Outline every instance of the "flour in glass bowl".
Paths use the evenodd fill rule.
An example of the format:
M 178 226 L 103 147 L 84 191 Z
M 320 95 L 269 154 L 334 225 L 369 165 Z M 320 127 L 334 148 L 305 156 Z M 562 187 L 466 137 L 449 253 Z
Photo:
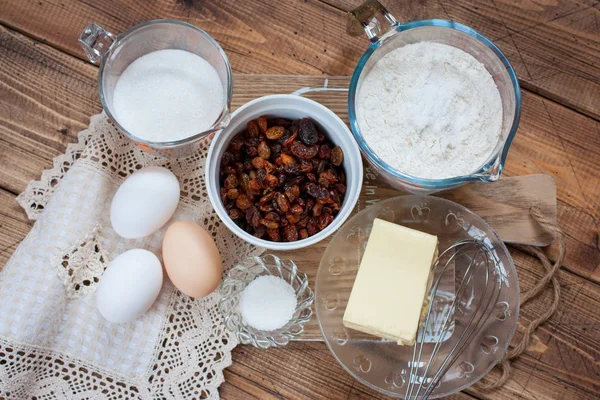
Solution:
M 395 49 L 380 59 L 364 79 L 358 91 L 357 102 L 357 119 L 364 140 L 376 155 L 396 170 L 415 177 L 429 179 L 440 179 L 466 175 L 474 172 L 486 162 L 500 139 L 502 126 L 502 104 L 499 91 L 491 75 L 479 61 L 464 51 L 451 46 L 432 42 L 420 42 Z

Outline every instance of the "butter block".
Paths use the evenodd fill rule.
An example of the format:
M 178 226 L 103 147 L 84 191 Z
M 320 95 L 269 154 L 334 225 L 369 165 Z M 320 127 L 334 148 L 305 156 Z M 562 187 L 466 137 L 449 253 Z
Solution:
M 437 256 L 438 237 L 376 218 L 355 280 L 343 319 L 344 326 L 369 334 L 393 340 L 402 345 L 410 345 L 414 344 L 423 307 L 429 289 L 431 267 Z

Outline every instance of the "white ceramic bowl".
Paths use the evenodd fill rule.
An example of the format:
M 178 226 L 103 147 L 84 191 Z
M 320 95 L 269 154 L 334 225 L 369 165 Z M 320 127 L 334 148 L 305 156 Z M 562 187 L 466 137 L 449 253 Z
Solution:
M 356 204 L 361 189 L 363 176 L 362 160 L 359 148 L 346 124 L 334 113 L 324 106 L 312 100 L 295 95 L 272 95 L 256 99 L 244 105 L 234 112 L 230 124 L 224 129 L 217 133 L 211 144 L 207 157 L 206 168 L 206 181 L 209 198 L 213 206 L 223 223 L 235 234 L 249 243 L 272 250 L 292 250 L 306 247 L 316 243 L 327 237 L 337 230 L 348 217 Z M 220 198 L 219 191 L 220 187 L 219 178 L 220 162 L 223 154 L 232 138 L 237 134 L 246 129 L 247 123 L 251 120 L 257 119 L 261 115 L 294 119 L 310 117 L 329 139 L 336 145 L 342 148 L 344 155 L 343 166 L 345 170 L 347 191 L 341 208 L 332 223 L 323 230 L 308 238 L 292 242 L 275 242 L 254 237 L 238 227 L 228 215 Z

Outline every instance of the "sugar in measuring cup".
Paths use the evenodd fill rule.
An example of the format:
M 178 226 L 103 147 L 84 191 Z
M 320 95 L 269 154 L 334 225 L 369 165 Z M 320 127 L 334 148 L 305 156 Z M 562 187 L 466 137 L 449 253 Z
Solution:
M 202 147 L 202 139 L 226 126 L 230 120 L 230 106 L 232 95 L 232 73 L 228 59 L 220 45 L 204 31 L 188 23 L 174 20 L 156 20 L 140 24 L 119 35 L 114 35 L 93 23 L 84 28 L 78 40 L 91 61 L 100 65 L 98 84 L 99 96 L 104 110 L 112 122 L 141 149 L 156 156 L 179 157 L 193 153 Z
M 521 102 L 520 87 L 513 67 L 499 48 L 487 38 L 470 27 L 451 21 L 434 19 L 399 23 L 377 0 L 368 0 L 348 14 L 347 33 L 356 36 L 365 33 L 371 44 L 359 61 L 352 76 L 349 90 L 348 107 L 351 129 L 363 155 L 385 181 L 397 189 L 419 194 L 432 193 L 456 187 L 471 181 L 495 181 L 500 177 L 505 163 L 509 148 L 516 133 L 520 118 Z M 431 42 L 454 47 L 471 55 L 484 66 L 497 87 L 502 105 L 502 124 L 498 141 L 485 162 L 481 165 L 474 165 L 471 173 L 465 175 L 439 179 L 426 179 L 410 175 L 394 168 L 373 151 L 367 142 L 361 128 L 357 114 L 358 94 L 367 77 L 379 60 L 391 52 L 405 46 L 423 42 Z M 381 98 L 382 104 L 390 99 Z

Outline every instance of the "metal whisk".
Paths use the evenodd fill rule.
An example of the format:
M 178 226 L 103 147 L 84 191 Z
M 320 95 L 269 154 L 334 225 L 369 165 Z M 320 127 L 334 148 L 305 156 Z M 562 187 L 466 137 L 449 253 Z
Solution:
M 490 247 L 482 241 L 474 239 L 469 239 L 456 242 L 438 256 L 432 267 L 434 281 L 431 290 L 431 300 L 428 305 L 426 315 L 422 317 L 414 348 L 406 394 L 405 399 L 428 399 L 443 377 L 454 364 L 468 346 L 472 339 L 482 328 L 488 320 L 499 297 L 502 286 L 502 274 L 499 261 Z M 452 304 L 446 309 L 441 317 L 442 322 L 441 327 L 429 345 L 425 345 L 425 338 L 434 306 L 434 297 L 438 289 L 442 277 L 450 265 L 454 265 L 466 257 L 466 268 L 455 273 L 455 284 L 458 284 Z M 465 312 L 460 307 L 473 308 L 472 313 L 458 339 L 449 350 L 445 358 L 438 360 L 436 358 L 444 340 L 447 336 L 450 328 L 454 326 L 454 316 L 456 311 Z M 473 292 L 481 295 L 480 300 L 474 299 L 472 293 L 467 303 L 461 300 L 470 286 Z M 432 347 L 428 361 L 423 349 Z M 424 366 L 420 367 L 423 362 L 427 362 Z M 457 335 L 456 330 L 453 334 Z M 423 372 L 419 373 L 420 368 Z

